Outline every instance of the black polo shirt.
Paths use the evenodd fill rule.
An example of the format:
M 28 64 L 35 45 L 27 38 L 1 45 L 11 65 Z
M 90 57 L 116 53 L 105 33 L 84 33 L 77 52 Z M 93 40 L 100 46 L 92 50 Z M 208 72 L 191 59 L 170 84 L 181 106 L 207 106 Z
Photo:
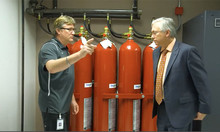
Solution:
M 56 73 L 53 74 L 48 72 L 45 66 L 47 61 L 52 60 L 54 60 L 68 56 L 69 54 L 67 47 L 64 47 L 56 38 L 52 38 L 52 39 L 44 44 L 40 50 L 39 54 L 38 71 L 39 80 L 40 88 L 38 101 L 39 101 L 40 110 L 45 113 L 48 107 L 48 113 L 65 113 L 69 111 L 72 98 L 74 83 L 74 67 L 73 65 L 71 66 L 67 69 L 63 71 Z

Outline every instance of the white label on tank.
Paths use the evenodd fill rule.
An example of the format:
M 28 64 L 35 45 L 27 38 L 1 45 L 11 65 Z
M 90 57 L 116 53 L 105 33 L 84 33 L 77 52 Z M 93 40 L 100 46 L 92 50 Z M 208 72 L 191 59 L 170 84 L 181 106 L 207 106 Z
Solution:
M 83 124 L 83 128 L 84 130 L 91 129 L 92 123 L 92 97 L 88 97 L 90 98 L 84 98 L 84 109 Z
M 104 49 L 107 49 L 107 47 L 112 47 L 112 42 L 109 40 L 107 39 L 100 42 L 100 43 Z
M 84 88 L 87 88 L 92 87 L 92 82 L 88 83 L 84 83 Z
M 134 87 L 134 89 L 141 89 L 141 84 L 135 84 Z
M 113 84 L 109 84 L 109 88 L 116 88 L 116 83 L 111 83 Z

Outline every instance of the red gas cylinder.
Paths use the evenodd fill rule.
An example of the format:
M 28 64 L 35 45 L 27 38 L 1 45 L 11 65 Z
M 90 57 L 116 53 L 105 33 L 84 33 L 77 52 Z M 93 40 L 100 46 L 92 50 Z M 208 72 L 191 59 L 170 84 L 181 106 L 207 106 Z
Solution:
M 141 131 L 157 131 L 156 118 L 156 117 L 152 119 L 153 100 L 153 91 L 154 87 L 153 72 L 153 51 L 156 47 L 156 44 L 154 43 L 150 43 L 152 44 L 147 45 L 144 50 L 143 53 L 143 82 L 142 86 L 143 90 L 143 95 L 144 93 L 145 97 L 142 101 L 142 114 L 141 127 Z
M 74 114 L 70 113 L 70 131 L 91 131 L 92 123 L 92 56 L 88 54 L 88 55 L 83 58 L 74 64 L 75 77 L 74 90 L 74 95 L 79 106 L 79 113 L 76 115 L 72 115 Z M 73 44 L 74 45 L 68 44 L 68 49 L 71 55 L 79 51 L 83 45 L 82 41 L 81 39 L 82 39 L 85 40 L 82 36 L 80 40 Z
M 93 124 L 93 131 L 114 131 L 116 127 L 116 102 L 115 95 L 116 91 L 117 71 L 117 50 L 113 43 L 106 38 L 104 38 L 103 41 L 98 44 L 95 50 L 94 55 L 94 93 Z M 107 27 L 105 27 L 105 30 L 107 30 Z M 104 37 L 107 34 L 103 34 Z
M 119 97 L 118 104 L 118 112 L 117 117 L 118 115 L 117 130 L 120 131 L 140 131 L 140 116 L 141 94 L 141 49 L 138 45 L 137 42 L 136 44 L 132 38 L 133 37 L 129 37 L 125 43 L 121 45 L 119 52 L 119 82 L 118 93 Z

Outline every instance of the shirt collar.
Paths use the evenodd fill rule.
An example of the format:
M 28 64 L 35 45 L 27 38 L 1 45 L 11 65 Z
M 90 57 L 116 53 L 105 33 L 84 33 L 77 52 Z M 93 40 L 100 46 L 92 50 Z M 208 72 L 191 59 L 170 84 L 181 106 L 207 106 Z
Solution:
M 62 49 L 68 49 L 67 46 L 64 47 L 57 38 L 53 37 L 52 39 L 54 39 L 57 43 L 58 46 Z

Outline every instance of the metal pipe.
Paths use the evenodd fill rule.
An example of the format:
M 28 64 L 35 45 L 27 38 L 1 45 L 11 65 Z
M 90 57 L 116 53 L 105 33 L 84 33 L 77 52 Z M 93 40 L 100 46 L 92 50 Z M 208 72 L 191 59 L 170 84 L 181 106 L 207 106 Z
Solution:
M 180 0 L 178 2 L 178 7 L 181 7 L 181 3 Z
M 57 0 L 53 0 L 53 9 L 56 9 L 57 7 Z
M 26 12 L 30 14 L 35 16 L 36 17 L 39 15 L 37 14 L 41 14 L 41 17 L 57 17 L 61 15 L 68 15 L 74 17 L 83 17 L 85 12 L 87 15 L 87 17 L 102 18 L 106 18 L 107 14 L 110 14 L 112 18 L 130 18 L 130 14 L 132 14 L 134 15 L 134 19 L 140 19 L 140 16 L 142 12 L 143 11 L 139 10 L 136 12 L 132 10 L 122 10 L 118 9 L 112 10 L 94 9 L 37 9 L 27 8 Z
M 134 0 L 133 9 L 133 11 L 137 11 L 138 9 L 138 0 Z
M 37 6 L 38 2 L 37 0 L 30 0 L 29 2 L 29 6 L 32 6 L 30 7 L 35 8 Z
M 60 13 L 58 14 L 65 13 L 81 13 L 85 14 L 84 13 L 88 14 L 92 13 L 91 14 L 97 13 L 98 14 L 108 14 L 106 13 L 113 14 L 126 14 L 130 15 L 132 13 L 136 14 L 140 14 L 141 12 L 142 11 L 136 12 L 135 12 L 132 10 L 122 10 L 118 9 L 112 10 L 94 9 L 70 9 L 66 8 L 64 9 L 41 9 L 43 10 L 37 9 L 33 11 L 35 12 L 32 12 L 36 14 L 41 13 L 49 14 Z
M 182 22 L 181 21 L 181 15 L 176 16 L 178 17 L 178 25 L 176 29 L 176 31 L 179 31 L 181 27 Z M 178 7 L 181 7 L 181 2 L 182 1 L 178 0 Z
M 96 37 L 100 37 L 100 36 L 92 32 L 90 28 L 90 24 L 87 26 L 84 13 L 87 17 L 92 18 L 105 18 L 110 16 L 112 18 L 130 18 L 130 14 L 132 14 L 134 19 L 140 19 L 140 16 L 142 12 L 142 10 L 137 10 L 137 5 L 138 0 L 134 0 L 133 9 L 134 10 L 125 10 L 117 9 L 111 10 L 113 9 L 108 10 L 98 9 L 57 9 L 57 0 L 53 0 L 53 9 L 41 8 L 36 8 L 36 5 L 34 8 L 33 6 L 26 9 L 26 12 L 31 15 L 33 15 L 36 17 L 38 17 L 38 21 L 40 26 L 43 30 L 49 34 L 51 34 L 51 32 L 49 28 L 49 26 L 47 23 L 48 31 L 45 29 L 44 29 L 41 23 L 40 18 L 46 17 L 47 18 L 56 18 L 60 16 L 61 15 L 66 15 L 71 16 L 75 18 L 78 17 L 78 18 L 83 17 L 84 17 L 84 25 L 86 29 L 87 29 L 89 33 Z M 111 25 L 108 20 L 107 24 L 110 31 L 115 37 L 122 38 L 122 34 L 118 34 L 112 31 L 111 26 Z M 43 0 L 40 2 L 42 3 Z

